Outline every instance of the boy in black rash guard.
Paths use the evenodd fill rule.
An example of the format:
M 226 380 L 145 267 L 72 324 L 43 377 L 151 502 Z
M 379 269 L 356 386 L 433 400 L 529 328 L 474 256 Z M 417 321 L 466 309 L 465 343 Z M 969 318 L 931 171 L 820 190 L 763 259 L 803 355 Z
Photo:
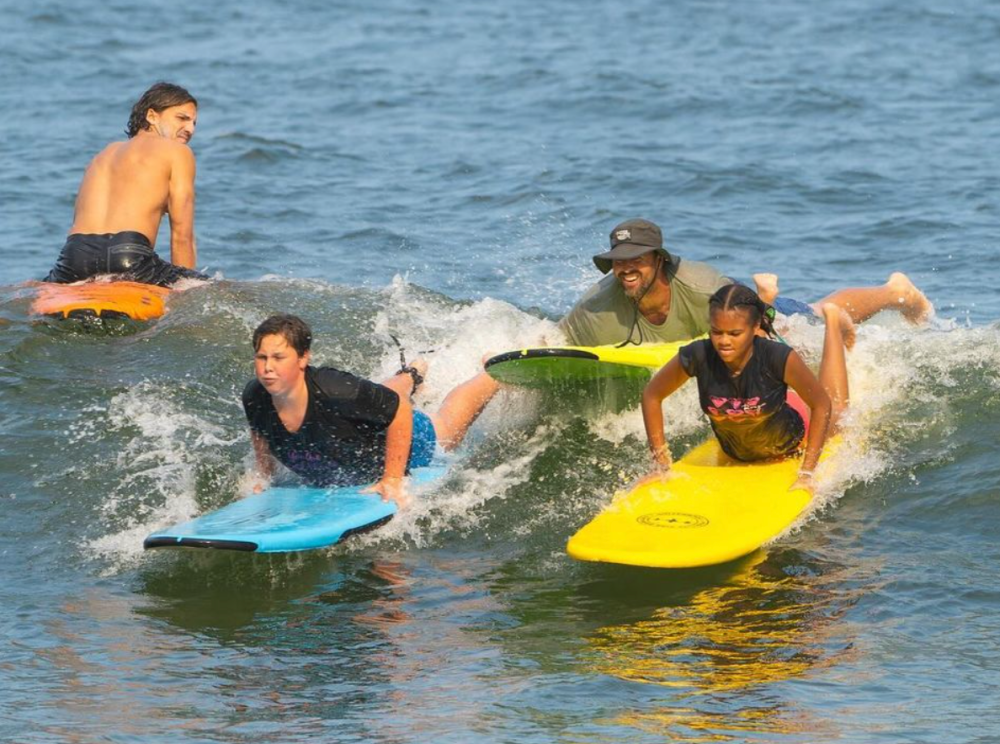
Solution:
M 446 450 L 457 447 L 494 392 L 495 385 L 484 372 L 451 391 L 434 418 L 413 409 L 409 399 L 427 366 L 419 360 L 382 385 L 330 367 L 309 367 L 312 334 L 307 324 L 293 315 L 275 315 L 264 321 L 253 333 L 256 377 L 244 389 L 242 401 L 250 426 L 258 470 L 268 479 L 273 473 L 273 457 L 312 485 L 333 486 L 372 484 L 371 490 L 404 506 L 407 501 L 404 478 L 411 468 L 428 465 L 439 441 Z
M 677 356 L 656 373 L 644 391 L 642 403 L 644 421 L 652 454 L 662 473 L 673 463 L 663 433 L 662 401 L 692 377 L 697 379 L 700 403 L 724 452 L 735 460 L 752 461 L 789 457 L 805 450 L 798 478 L 793 487 L 812 491 L 812 476 L 831 426 L 835 425 L 848 403 L 848 384 L 841 310 L 830 302 L 821 307 L 826 326 L 823 355 L 818 380 L 792 348 L 759 335 L 760 331 L 773 335 L 768 306 L 747 286 L 733 284 L 722 287 L 709 300 L 710 338 L 684 346 Z

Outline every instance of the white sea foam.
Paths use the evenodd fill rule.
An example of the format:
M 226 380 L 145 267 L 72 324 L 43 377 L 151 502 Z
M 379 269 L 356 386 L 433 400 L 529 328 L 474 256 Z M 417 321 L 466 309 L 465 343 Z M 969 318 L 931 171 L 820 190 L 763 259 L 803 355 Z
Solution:
M 856 347 L 847 355 L 851 402 L 842 424 L 843 447 L 818 468 L 816 497 L 808 510 L 789 531 L 796 531 L 809 522 L 825 515 L 851 486 L 874 481 L 900 469 L 900 455 L 907 445 L 928 436 L 931 431 L 949 431 L 953 398 L 943 391 L 956 388 L 955 371 L 976 368 L 996 370 L 1000 364 L 1000 343 L 995 332 L 985 329 L 959 329 L 953 321 L 935 317 L 924 327 L 913 327 L 893 314 L 885 314 L 859 326 Z M 815 362 L 820 355 L 823 327 L 805 325 L 792 332 L 789 340 Z M 947 436 L 936 445 L 943 450 L 948 447 Z M 1000 379 L 993 371 L 994 383 Z
M 197 516 L 202 510 L 196 498 L 196 467 L 214 458 L 213 453 L 247 440 L 241 416 L 234 427 L 216 424 L 174 402 L 162 384 L 145 383 L 113 398 L 103 415 L 104 422 L 92 416 L 76 435 L 89 437 L 93 429 L 104 426 L 121 434 L 132 434 L 117 460 L 122 479 L 100 507 L 110 531 L 89 543 L 90 550 L 119 570 L 133 563 L 142 553 L 142 538 L 157 529 Z M 399 369 L 398 349 L 388 336 L 391 327 L 407 350 L 434 349 L 425 355 L 430 364 L 426 382 L 417 395 L 417 407 L 433 412 L 452 388 L 481 371 L 481 357 L 524 345 L 537 344 L 542 336 L 556 337 L 553 323 L 526 314 L 509 304 L 490 299 L 460 306 L 420 290 L 397 278 L 385 292 L 386 301 L 376 317 L 376 329 L 385 340 L 375 379 L 388 378 Z M 416 505 L 378 533 L 384 537 L 405 537 L 421 545 L 443 527 L 466 523 L 475 508 L 525 479 L 535 453 L 530 442 L 526 455 L 483 471 L 461 467 L 462 450 L 444 490 L 452 496 L 434 502 L 416 498 Z M 470 440 L 480 440 L 528 423 L 536 414 L 531 391 L 501 391 L 481 417 Z M 249 493 L 251 456 L 246 456 L 242 472 L 234 475 L 235 490 Z M 249 331 L 253 321 L 237 306 L 222 305 L 214 309 L 244 321 Z M 307 280 L 291 280 L 309 291 L 326 291 L 331 285 Z M 540 447 L 545 442 L 544 434 L 538 434 Z
M 889 315 L 859 327 L 857 347 L 848 356 L 852 403 L 842 422 L 844 443 L 836 456 L 820 465 L 816 498 L 807 513 L 790 530 L 796 530 L 834 505 L 850 486 L 880 478 L 893 468 L 893 444 L 870 433 L 902 402 L 922 396 L 931 359 L 941 362 L 931 374 L 939 383 L 947 382 L 950 365 L 943 351 L 948 343 L 939 329 L 948 324 L 916 329 Z M 458 471 L 448 484 L 400 515 L 391 526 L 366 538 L 365 547 L 384 539 L 407 539 L 421 546 L 443 529 L 474 528 L 476 509 L 492 498 L 502 498 L 513 486 L 525 483 L 532 463 L 553 436 L 549 428 L 541 428 L 528 447 L 515 458 L 488 471 Z M 629 441 L 644 442 L 645 434 L 638 406 L 623 411 L 596 413 L 588 421 L 588 430 L 596 438 L 620 447 Z M 693 383 L 671 398 L 665 422 L 668 439 L 710 433 L 698 405 L 697 392 Z M 480 320 L 492 327 L 499 303 L 489 300 L 453 310 L 449 323 L 436 314 L 420 327 L 454 337 L 456 327 L 475 331 Z M 815 369 L 821 356 L 824 327 L 796 316 L 784 330 L 786 337 Z M 439 399 L 451 386 L 476 370 L 476 365 L 466 362 L 482 347 L 460 337 L 444 355 L 452 354 L 445 386 L 430 387 L 431 399 Z M 518 317 L 516 309 L 502 329 L 509 346 L 531 345 L 532 341 L 515 343 L 525 327 L 543 337 L 551 327 Z M 553 504 L 538 503 L 518 520 L 518 534 L 552 518 Z M 529 404 L 508 406 L 503 415 L 520 414 L 520 424 L 535 415 Z M 619 475 L 623 486 L 637 463 L 622 461 Z M 563 494 L 557 507 L 563 512 L 567 500 L 575 500 L 577 494 Z M 392 369 L 394 349 L 389 349 L 383 361 L 387 370 Z M 615 462 L 597 464 L 614 476 Z M 975 359 L 984 353 L 968 349 L 963 355 Z M 636 448 L 627 448 L 627 457 L 635 457 Z M 420 340 L 441 338 L 432 332 Z M 406 292 L 405 283 L 394 290 Z
M 559 337 L 554 323 L 527 314 L 508 303 L 488 298 L 474 303 L 457 305 L 418 291 L 397 276 L 387 290 L 388 300 L 376 318 L 375 328 L 386 341 L 375 379 L 386 379 L 399 370 L 399 349 L 389 337 L 392 332 L 403 346 L 408 361 L 422 355 L 429 363 L 426 379 L 415 397 L 417 407 L 428 412 L 436 410 L 452 389 L 481 372 L 483 359 L 508 350 L 539 345 L 543 340 Z M 486 410 L 476 426 L 476 433 L 495 432 L 518 424 L 531 415 L 530 394 L 520 390 L 501 395 Z M 512 405 L 508 401 L 511 396 L 519 398 L 521 403 Z
M 989 377 L 999 390 L 1000 350 L 994 329 L 957 329 L 946 321 L 935 320 L 928 329 L 916 329 L 890 315 L 859 326 L 857 345 L 848 358 L 853 403 L 845 422 L 845 446 L 820 468 L 819 489 L 812 508 L 793 529 L 827 511 L 852 484 L 878 479 L 894 468 L 894 452 L 905 439 L 919 437 L 926 422 L 947 419 L 947 401 L 932 389 L 957 385 L 954 370 L 971 366 L 993 371 Z M 120 481 L 101 507 L 108 534 L 91 541 L 90 549 L 120 570 L 141 555 L 142 538 L 153 530 L 194 516 L 202 510 L 196 497 L 195 470 L 231 446 L 247 447 L 245 428 L 240 415 L 218 423 L 184 409 L 161 383 L 144 383 L 119 396 L 72 428 L 70 439 L 91 438 L 104 423 L 118 434 L 131 436 L 119 458 Z M 396 278 L 382 293 L 381 307 L 374 316 L 374 337 L 381 340 L 377 358 L 368 361 L 374 379 L 388 378 L 399 369 L 399 350 L 388 334 L 396 335 L 410 360 L 421 354 L 429 363 L 427 380 L 416 396 L 417 407 L 433 413 L 451 389 L 479 372 L 484 355 L 561 340 L 554 324 L 496 299 L 459 304 Z M 474 456 L 479 446 L 538 424 L 540 395 L 525 389 L 502 390 L 473 428 L 468 442 L 452 457 L 453 470 L 443 483 L 416 493 L 414 504 L 383 529 L 348 543 L 347 551 L 400 541 L 425 547 L 444 531 L 475 531 L 488 502 L 505 500 L 513 489 L 530 481 L 535 460 L 558 439 L 566 424 L 579 413 L 568 409 L 563 417 L 549 416 L 510 452 L 484 465 Z M 596 442 L 610 444 L 592 465 L 626 483 L 643 464 L 645 434 L 638 405 L 618 413 L 587 413 L 587 429 Z M 559 521 L 569 503 L 588 510 L 601 504 L 601 493 L 587 490 L 529 503 L 510 529 L 520 535 Z M 710 432 L 698 407 L 696 388 L 691 383 L 666 403 L 666 435 L 671 440 Z M 794 316 L 783 333 L 815 369 L 822 346 L 822 326 Z M 214 308 L 241 321 L 249 333 L 256 319 L 236 300 L 231 306 Z M 320 281 L 280 279 L 313 294 L 343 291 Z M 240 493 L 248 490 L 249 454 L 228 486 Z
M 479 469 L 465 465 L 459 460 L 453 460 L 452 470 L 443 483 L 414 490 L 413 502 L 398 514 L 388 525 L 377 532 L 360 538 L 354 545 L 363 548 L 383 540 L 405 540 L 421 547 L 428 545 L 436 535 L 445 530 L 475 530 L 480 522 L 478 510 L 487 502 L 504 499 L 513 487 L 527 482 L 532 472 L 532 462 L 550 445 L 553 438 L 558 436 L 560 425 L 554 424 L 539 427 L 520 448 L 517 456 L 486 469 Z
M 482 358 L 513 349 L 534 346 L 560 337 L 553 322 L 529 315 L 507 303 L 489 298 L 469 304 L 455 305 L 417 291 L 398 276 L 386 291 L 390 299 L 376 320 L 376 329 L 386 336 L 393 332 L 407 351 L 408 360 L 418 356 L 412 350 L 433 350 L 423 355 L 429 363 L 427 378 L 416 397 L 417 407 L 433 413 L 452 389 L 482 371 Z M 386 527 L 356 543 L 363 547 L 382 540 L 406 539 L 421 547 L 444 529 L 472 529 L 477 522 L 476 510 L 488 501 L 504 498 L 511 488 L 528 480 L 533 460 L 557 437 L 559 424 L 542 425 L 518 449 L 517 456 L 484 470 L 465 465 L 463 459 L 475 444 L 464 444 L 452 458 L 453 470 L 445 482 L 430 489 L 416 490 L 413 504 L 401 513 Z M 477 442 L 528 426 L 538 416 L 536 392 L 523 389 L 501 390 L 470 431 L 469 442 Z M 399 349 L 392 342 L 386 345 L 379 367 L 382 377 L 390 377 L 399 367 Z
M 185 411 L 171 399 L 170 391 L 161 384 L 146 382 L 112 398 L 106 412 L 105 423 L 109 430 L 132 436 L 118 454 L 116 466 L 121 476 L 116 486 L 101 505 L 102 516 L 111 531 L 89 543 L 90 549 L 118 569 L 141 555 L 143 538 L 155 529 L 193 517 L 200 511 L 196 498 L 196 468 L 221 447 L 227 447 L 246 436 Z

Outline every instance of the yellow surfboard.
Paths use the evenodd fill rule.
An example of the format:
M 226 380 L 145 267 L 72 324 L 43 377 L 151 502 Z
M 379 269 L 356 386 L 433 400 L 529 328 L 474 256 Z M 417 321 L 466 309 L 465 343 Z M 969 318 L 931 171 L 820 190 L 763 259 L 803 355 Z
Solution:
M 161 317 L 166 310 L 165 301 L 171 290 L 157 286 L 125 281 L 87 282 L 75 284 L 44 283 L 39 286 L 38 294 L 31 308 L 31 313 L 64 318 L 118 318 L 127 317 L 141 322 Z
M 723 454 L 714 437 L 695 448 L 674 464 L 666 477 L 641 484 L 628 492 L 618 494 L 607 508 L 577 532 L 568 542 L 567 551 L 572 558 L 638 566 L 672 568 L 689 568 L 723 563 L 750 553 L 791 526 L 810 503 L 810 494 L 803 490 L 788 491 L 796 479 L 800 460 L 796 458 L 766 463 L 745 463 L 734 460 Z M 838 447 L 838 439 L 827 442 L 822 460 Z
M 692 340 L 669 343 L 619 347 L 610 345 L 589 347 L 570 346 L 529 348 L 511 351 L 494 356 L 485 363 L 485 370 L 499 382 L 531 387 L 543 387 L 552 383 L 616 379 L 647 381 L 653 373 L 675 356 L 680 348 Z

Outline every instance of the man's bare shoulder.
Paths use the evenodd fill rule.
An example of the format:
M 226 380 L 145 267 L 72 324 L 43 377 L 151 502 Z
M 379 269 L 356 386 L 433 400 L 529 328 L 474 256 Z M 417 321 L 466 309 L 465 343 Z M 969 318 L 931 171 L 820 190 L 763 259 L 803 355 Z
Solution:
M 166 141 L 165 144 L 169 145 L 169 160 L 174 175 L 185 182 L 189 181 L 193 182 L 195 175 L 195 157 L 192 149 L 186 144 L 175 141 Z
M 112 160 L 128 143 L 127 141 L 116 141 L 108 144 L 92 158 L 91 165 L 97 164 L 106 161 Z
M 124 143 L 114 143 L 126 147 L 130 150 L 145 157 L 150 157 L 173 163 L 185 163 L 194 162 L 194 154 L 190 147 L 184 143 L 157 136 L 138 136 Z
M 160 138 L 162 144 L 168 148 L 172 156 L 180 158 L 194 160 L 194 155 L 193 151 L 188 144 L 174 140 Z

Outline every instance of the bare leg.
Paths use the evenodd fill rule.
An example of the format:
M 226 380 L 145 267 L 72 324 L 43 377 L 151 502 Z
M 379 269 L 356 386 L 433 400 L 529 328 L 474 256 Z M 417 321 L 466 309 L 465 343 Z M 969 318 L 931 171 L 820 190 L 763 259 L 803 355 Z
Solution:
M 826 324 L 823 352 L 818 378 L 832 401 L 831 427 L 835 427 L 843 412 L 849 404 L 849 393 L 844 336 L 842 309 L 833 303 L 826 303 L 820 307 Z
M 453 389 L 446 397 L 437 413 L 431 417 L 439 443 L 449 452 L 460 445 L 470 427 L 501 386 L 485 372 L 480 373 Z
M 437 413 L 431 416 L 438 441 L 446 451 L 451 451 L 460 445 L 468 430 L 501 386 L 484 371 L 453 389 L 446 397 Z M 403 397 L 412 395 L 414 386 L 412 375 L 400 372 L 382 383 Z M 428 364 L 424 359 L 416 359 L 409 364 L 422 375 L 426 375 Z
M 778 278 L 776 274 L 768 273 L 759 273 L 752 276 L 758 296 L 765 302 L 769 304 L 773 303 L 778 294 Z
M 905 274 L 894 272 L 885 284 L 877 287 L 857 288 L 846 288 L 835 292 L 812 306 L 822 315 L 822 306 L 828 302 L 844 309 L 855 323 L 863 322 L 879 312 L 891 309 L 899 311 L 909 322 L 916 324 L 924 322 L 933 311 L 933 306 Z
M 765 302 L 772 305 L 779 292 L 778 287 L 778 278 L 776 274 L 766 273 L 753 274 L 758 296 Z M 841 309 L 841 321 L 844 343 L 847 350 L 853 349 L 856 339 L 856 331 L 854 323 L 849 315 L 845 310 Z M 820 305 L 812 306 L 815 312 Z

